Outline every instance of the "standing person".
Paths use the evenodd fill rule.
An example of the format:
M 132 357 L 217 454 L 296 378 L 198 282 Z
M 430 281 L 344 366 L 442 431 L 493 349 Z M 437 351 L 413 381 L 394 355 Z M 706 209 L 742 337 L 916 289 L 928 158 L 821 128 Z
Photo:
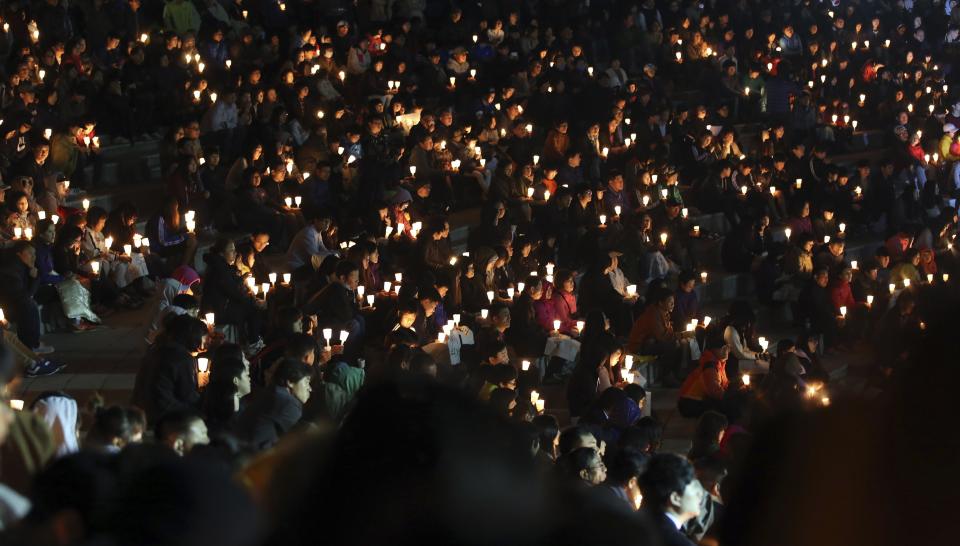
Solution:
M 696 476 L 694 468 L 690 462 L 676 454 L 657 454 L 652 457 L 645 472 L 640 477 L 639 486 L 643 496 L 643 509 L 655 524 L 661 543 L 666 546 L 691 546 L 695 545 L 681 531 L 682 527 L 700 513 L 704 491 Z

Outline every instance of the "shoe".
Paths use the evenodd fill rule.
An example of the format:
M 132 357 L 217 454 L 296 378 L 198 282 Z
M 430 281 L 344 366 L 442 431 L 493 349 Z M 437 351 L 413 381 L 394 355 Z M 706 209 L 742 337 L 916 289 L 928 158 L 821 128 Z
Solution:
M 66 364 L 57 363 L 51 360 L 43 359 L 35 362 L 26 369 L 24 375 L 29 378 L 36 377 L 50 376 L 57 373 L 66 367 Z
M 32 351 L 36 354 L 40 355 L 51 354 L 56 350 L 51 346 L 47 345 L 41 342 L 41 343 L 37 348 L 33 348 Z

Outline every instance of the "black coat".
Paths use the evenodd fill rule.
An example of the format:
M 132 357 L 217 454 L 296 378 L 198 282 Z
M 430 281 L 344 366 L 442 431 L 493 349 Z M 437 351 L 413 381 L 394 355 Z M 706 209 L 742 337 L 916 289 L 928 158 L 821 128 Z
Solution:
M 198 388 L 195 360 L 189 351 L 179 343 L 166 342 L 152 349 L 146 354 L 136 375 L 133 397 L 134 404 L 143 409 L 149 422 L 153 422 L 169 411 L 188 409 L 196 409 L 200 400 Z
M 204 277 L 203 288 L 202 309 L 206 312 L 212 312 L 218 315 L 223 314 L 228 305 L 247 304 L 251 303 L 251 296 L 247 290 L 237 270 L 228 264 L 224 258 L 219 255 L 211 254 L 206 257 L 207 269 Z
M 341 282 L 333 282 L 325 287 L 307 302 L 304 311 L 308 315 L 318 314 L 320 325 L 338 327 L 355 318 L 358 313 L 356 299 L 353 292 L 349 290 Z
M 660 543 L 664 546 L 694 546 L 695 543 L 680 531 L 676 527 L 673 522 L 662 512 L 658 511 L 648 510 L 647 513 L 655 528 L 656 532 L 660 539 Z
M 276 444 L 280 436 L 292 429 L 300 420 L 303 412 L 303 404 L 285 388 L 276 386 L 269 386 L 251 396 L 249 402 L 240 414 L 236 428 L 238 437 L 257 449 L 266 449 Z
M 16 307 L 15 302 L 21 302 L 25 298 L 32 298 L 39 285 L 37 278 L 32 278 L 26 265 L 16 255 L 12 255 L 7 258 L 8 262 L 0 268 L 0 303 L 10 308 Z

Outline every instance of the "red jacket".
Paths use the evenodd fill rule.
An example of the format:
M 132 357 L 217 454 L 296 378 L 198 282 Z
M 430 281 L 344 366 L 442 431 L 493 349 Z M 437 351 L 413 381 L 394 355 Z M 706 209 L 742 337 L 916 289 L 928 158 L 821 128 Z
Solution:
M 830 298 L 838 314 L 840 311 L 840 307 L 845 306 L 848 310 L 852 310 L 856 304 L 852 294 L 851 286 L 846 280 L 835 280 L 830 288 Z

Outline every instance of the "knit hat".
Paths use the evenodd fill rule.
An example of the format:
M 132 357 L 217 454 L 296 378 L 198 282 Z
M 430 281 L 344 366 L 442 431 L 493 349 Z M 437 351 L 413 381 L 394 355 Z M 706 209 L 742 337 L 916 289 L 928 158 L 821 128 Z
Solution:
M 943 132 L 945 133 L 949 133 L 951 134 L 957 132 L 958 129 L 954 124 L 950 123 L 946 123 L 943 127 Z

